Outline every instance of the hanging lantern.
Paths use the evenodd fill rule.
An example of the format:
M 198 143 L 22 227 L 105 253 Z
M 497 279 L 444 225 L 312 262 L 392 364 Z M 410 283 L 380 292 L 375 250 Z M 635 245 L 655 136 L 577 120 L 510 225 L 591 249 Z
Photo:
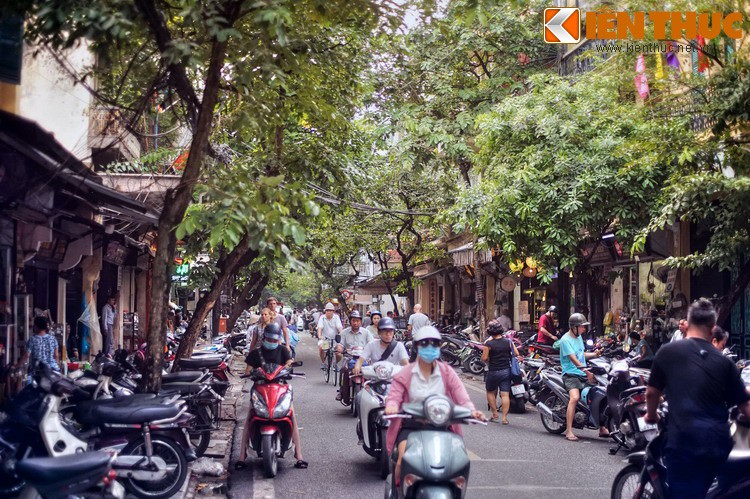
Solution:
M 533 269 L 537 268 L 538 265 L 537 264 L 535 260 L 531 257 L 526 257 L 525 261 L 526 265 L 527 266 Z
M 536 276 L 537 275 L 537 271 L 535 268 L 527 267 L 523 269 L 523 274 L 525 277 L 532 278 Z
M 520 272 L 523 268 L 524 264 L 522 260 L 518 260 L 514 262 L 509 262 L 509 269 L 514 273 Z

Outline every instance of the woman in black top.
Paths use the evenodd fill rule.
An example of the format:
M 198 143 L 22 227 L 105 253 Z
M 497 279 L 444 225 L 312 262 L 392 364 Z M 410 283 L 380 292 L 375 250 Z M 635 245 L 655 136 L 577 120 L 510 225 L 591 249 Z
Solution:
M 499 387 L 502 401 L 502 424 L 508 425 L 507 415 L 510 407 L 511 365 L 511 351 L 518 357 L 518 352 L 511 340 L 502 337 L 505 330 L 497 320 L 493 320 L 488 325 L 488 332 L 492 338 L 485 343 L 485 349 L 481 359 L 488 364 L 489 370 L 486 377 L 486 389 L 488 403 L 492 412 L 490 422 L 497 422 L 499 418 L 497 403 L 497 392 Z

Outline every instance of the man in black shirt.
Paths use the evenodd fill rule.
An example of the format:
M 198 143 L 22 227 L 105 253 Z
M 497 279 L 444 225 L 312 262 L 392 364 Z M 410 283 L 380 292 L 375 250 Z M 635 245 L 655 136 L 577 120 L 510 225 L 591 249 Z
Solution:
M 273 364 L 290 366 L 292 362 L 291 352 L 286 348 L 279 348 L 281 337 L 281 330 L 278 324 L 272 322 L 263 329 L 263 340 L 260 348 L 256 348 L 249 353 L 245 360 L 249 367 L 255 369 L 269 363 Z
M 734 364 L 711 345 L 711 331 L 716 322 L 717 315 L 710 301 L 702 298 L 692 304 L 688 313 L 688 326 L 686 340 L 667 344 L 659 350 L 654 360 L 647 391 L 647 407 L 646 422 L 653 423 L 658 421 L 657 409 L 663 392 L 669 404 L 669 420 L 666 446 L 664 455 L 671 497 L 683 499 L 690 498 L 704 498 L 720 467 L 724 464 L 732 446 L 728 420 L 728 409 L 736 404 L 745 416 L 750 418 L 750 397 Z

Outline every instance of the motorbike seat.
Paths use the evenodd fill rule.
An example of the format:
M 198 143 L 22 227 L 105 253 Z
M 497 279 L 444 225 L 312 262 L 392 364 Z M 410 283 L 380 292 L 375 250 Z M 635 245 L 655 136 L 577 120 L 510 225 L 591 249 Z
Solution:
M 206 386 L 202 383 L 180 382 L 173 383 L 165 383 L 162 385 L 162 389 L 160 393 L 166 395 L 174 393 L 178 393 L 181 395 L 189 395 L 197 393 Z
M 19 476 L 33 483 L 42 483 L 48 485 L 63 482 L 72 482 L 83 475 L 87 476 L 94 473 L 103 473 L 108 469 L 111 456 L 106 452 L 85 452 L 71 455 L 52 457 L 29 458 L 20 461 L 16 464 L 15 469 Z
M 178 415 L 184 406 L 184 402 L 178 403 L 166 404 L 156 398 L 152 399 L 125 397 L 122 398 L 86 401 L 78 404 L 75 410 L 75 417 L 80 423 L 93 425 L 108 424 L 138 424 L 172 418 Z
M 212 369 L 218 367 L 223 360 L 223 356 L 219 355 L 205 355 L 197 358 L 183 359 L 179 359 L 179 366 L 182 368 L 194 370 L 203 368 Z
M 543 360 L 531 359 L 527 359 L 525 362 L 530 368 L 537 369 L 544 367 L 546 364 Z
M 558 374 L 554 373 L 550 373 L 546 375 L 550 381 L 558 385 L 563 386 L 564 386 L 564 384 L 562 376 Z
M 195 382 L 205 374 L 201 371 L 180 371 L 178 372 L 166 374 L 162 376 L 162 380 L 163 384 L 172 383 L 182 383 L 186 382 L 190 383 Z

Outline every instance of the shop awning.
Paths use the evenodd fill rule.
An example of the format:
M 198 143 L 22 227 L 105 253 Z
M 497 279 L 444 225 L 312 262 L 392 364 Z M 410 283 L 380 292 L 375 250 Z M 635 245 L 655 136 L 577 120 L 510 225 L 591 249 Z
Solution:
M 453 260 L 453 264 L 458 267 L 468 265 L 474 265 L 474 242 L 470 242 L 466 244 L 448 251 L 448 254 L 450 254 Z
M 4 111 L 0 111 L 0 140 L 23 155 L 47 172 L 50 183 L 61 186 L 66 191 L 96 206 L 99 211 L 114 217 L 121 214 L 126 220 L 154 225 L 158 224 L 158 214 L 152 211 L 142 203 L 103 185 L 99 176 L 68 151 L 48 132 L 34 122 Z

